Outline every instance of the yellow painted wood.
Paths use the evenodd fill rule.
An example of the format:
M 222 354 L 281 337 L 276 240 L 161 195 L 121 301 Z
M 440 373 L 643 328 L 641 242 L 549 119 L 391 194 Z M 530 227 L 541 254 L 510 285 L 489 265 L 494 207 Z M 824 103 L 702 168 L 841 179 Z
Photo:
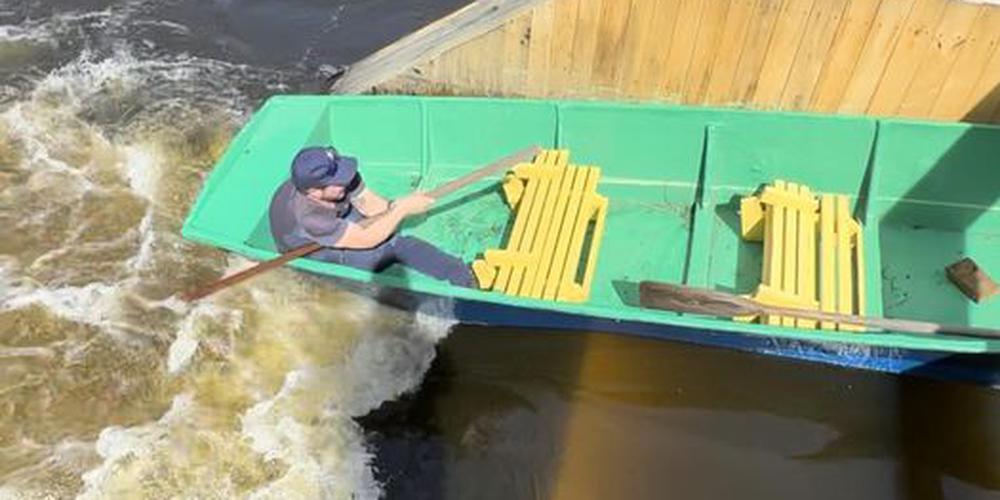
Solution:
M 785 218 L 787 210 L 784 206 L 777 204 L 771 205 L 765 204 L 765 229 L 763 262 L 762 284 L 779 291 L 782 286 L 783 269 L 785 261 L 784 257 L 785 245 L 784 241 L 785 231 Z M 782 322 L 779 317 L 765 316 L 764 323 L 772 325 L 778 325 Z M 779 190 L 785 190 L 785 181 L 778 180 L 773 183 L 774 189 Z
M 515 209 L 524 192 L 524 184 L 523 180 L 513 173 L 508 173 L 504 178 L 502 185 L 502 190 L 504 194 L 505 201 L 512 210 Z
M 568 198 L 562 220 L 560 232 L 558 238 L 551 268 L 546 281 L 543 295 L 543 299 L 556 300 L 565 270 L 564 264 L 568 256 L 573 235 L 571 229 L 580 211 L 580 203 L 583 197 L 584 190 L 591 172 L 590 168 L 582 166 L 577 166 L 578 171 L 575 176 Z
M 855 227 L 855 231 L 853 237 L 854 259 L 855 270 L 854 271 L 856 300 L 855 303 L 855 314 L 860 315 L 867 315 L 866 274 L 864 254 L 863 231 L 861 226 L 856 221 L 852 220 Z M 863 330 L 863 327 L 858 327 L 859 330 Z
M 782 275 L 780 286 L 780 291 L 794 296 L 797 295 L 797 285 L 799 240 L 798 235 L 799 224 L 798 219 L 800 210 L 796 208 L 786 208 L 784 227 L 784 241 Z M 788 182 L 783 193 L 798 199 L 799 184 Z M 782 324 L 787 327 L 795 326 L 795 318 L 782 317 Z
M 825 312 L 837 312 L 836 283 L 836 254 L 835 225 L 836 213 L 834 199 L 832 195 L 825 194 L 821 196 L 820 209 L 820 250 L 819 254 L 820 268 L 819 284 L 820 288 L 820 309 Z M 835 324 L 831 322 L 822 322 L 820 326 L 824 329 L 835 329 Z
M 579 167 L 565 165 L 561 174 L 558 190 L 553 190 L 556 194 L 551 212 L 548 215 L 546 225 L 548 229 L 542 245 L 542 249 L 536 272 L 532 277 L 531 283 L 524 290 L 533 298 L 543 298 L 545 287 L 554 266 L 556 252 L 563 221 L 573 184 L 578 173 L 585 171 Z
M 816 201 L 811 197 L 804 197 L 798 194 L 798 184 L 790 184 L 784 189 L 780 189 L 776 186 L 772 187 L 771 186 L 765 187 L 760 198 L 762 203 L 767 204 L 780 205 L 786 208 L 801 211 L 815 211 L 818 207 Z
M 583 245 L 589 223 L 598 212 L 598 200 L 595 195 L 597 183 L 600 176 L 600 170 L 595 167 L 587 167 L 589 171 L 580 201 L 581 207 L 572 228 L 571 242 L 563 266 L 562 278 L 557 296 L 559 300 L 577 301 L 583 300 L 585 293 L 576 284 L 576 272 L 580 263 Z
M 495 279 L 497 274 L 497 270 L 496 266 L 491 264 L 484 259 L 476 259 L 471 266 L 477 281 L 479 288 L 485 290 L 491 288 Z
M 517 210 L 507 245 L 508 249 L 516 250 L 520 248 L 523 237 L 528 220 L 528 210 Z M 493 282 L 492 290 L 502 292 L 507 290 L 513 269 L 511 265 L 501 265 L 496 278 Z M 520 206 L 529 207 L 533 205 L 538 188 L 537 183 L 529 182 L 521 197 Z M 547 149 L 537 155 L 530 167 L 538 167 L 544 164 L 550 153 Z M 527 175 L 528 167 L 522 164 L 513 170 L 518 176 Z
M 519 240 L 515 241 L 516 247 L 507 247 L 527 256 L 528 260 L 525 264 L 514 266 L 510 273 L 509 279 L 504 290 L 507 294 L 514 295 L 518 294 L 521 288 L 526 270 L 533 264 L 532 253 L 536 236 L 538 231 L 545 200 L 552 182 L 554 165 L 561 155 L 559 151 L 553 150 L 546 150 L 539 164 L 537 174 L 533 176 L 529 182 L 529 189 L 533 184 L 536 189 L 530 204 L 525 204 L 518 212 L 518 218 L 522 217 L 522 212 L 526 212 L 526 220 Z
M 740 217 L 741 221 L 741 236 L 744 241 L 762 241 L 764 237 L 764 209 L 759 197 L 746 197 L 741 199 Z
M 555 238 L 550 237 L 559 232 L 559 226 L 553 223 L 553 215 L 568 165 L 569 153 L 565 150 L 559 150 L 551 162 L 550 169 L 546 176 L 548 188 L 544 199 L 538 200 L 542 205 L 535 235 L 530 245 L 530 251 L 532 262 L 525 270 L 522 285 L 514 293 L 527 297 L 533 296 L 533 292 L 539 272 L 543 266 L 547 272 L 548 266 L 545 262 L 547 257 L 550 261 L 552 251 L 548 247 L 554 247 Z M 551 239 L 552 244 L 548 245 Z M 544 276 L 540 279 L 544 281 Z
M 796 289 L 798 296 L 805 302 L 816 305 L 809 308 L 818 308 L 816 292 L 817 273 L 816 264 L 817 260 L 816 247 L 816 236 L 817 214 L 815 209 L 799 211 L 798 250 L 797 276 L 798 280 Z M 799 328 L 816 329 L 817 321 L 797 319 L 796 324 Z M 808 187 L 800 186 L 799 193 L 801 197 L 811 199 L 813 195 Z
M 836 237 L 837 312 L 844 314 L 850 314 L 854 313 L 853 273 L 851 244 L 852 222 L 850 218 L 849 201 L 845 195 L 836 195 L 835 199 L 836 207 Z M 838 324 L 838 329 L 846 331 L 856 331 L 854 325 Z

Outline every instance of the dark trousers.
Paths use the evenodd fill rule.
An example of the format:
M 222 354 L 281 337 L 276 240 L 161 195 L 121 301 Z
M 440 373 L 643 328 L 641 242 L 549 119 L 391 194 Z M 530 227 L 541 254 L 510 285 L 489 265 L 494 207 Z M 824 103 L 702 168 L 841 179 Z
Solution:
M 379 272 L 393 264 L 398 263 L 440 280 L 446 280 L 454 285 L 473 288 L 475 282 L 470 268 L 465 262 L 440 250 L 435 246 L 416 237 L 395 235 L 376 247 L 369 249 L 342 249 L 324 248 L 310 255 L 311 258 L 371 271 Z

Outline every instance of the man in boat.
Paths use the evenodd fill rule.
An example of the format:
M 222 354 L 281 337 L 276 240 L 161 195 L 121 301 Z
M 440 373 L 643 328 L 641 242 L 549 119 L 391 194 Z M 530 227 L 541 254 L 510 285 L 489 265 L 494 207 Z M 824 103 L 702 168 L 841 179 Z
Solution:
M 298 152 L 292 162 L 290 178 L 279 187 L 272 199 L 269 214 L 272 235 L 279 250 L 283 252 L 312 242 L 319 243 L 323 247 L 308 257 L 376 272 L 398 263 L 438 279 L 446 280 L 455 285 L 469 287 L 475 284 L 470 267 L 460 259 L 446 253 L 427 242 L 415 237 L 397 235 L 397 229 L 405 218 L 426 212 L 435 200 L 419 192 L 389 202 L 364 184 L 355 158 L 342 155 L 333 147 L 307 147 Z

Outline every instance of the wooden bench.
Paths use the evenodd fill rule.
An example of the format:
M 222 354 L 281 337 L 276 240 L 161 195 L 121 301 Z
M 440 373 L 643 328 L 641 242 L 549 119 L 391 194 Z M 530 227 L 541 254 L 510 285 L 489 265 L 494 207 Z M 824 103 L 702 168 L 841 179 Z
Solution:
M 518 165 L 504 178 L 503 191 L 508 204 L 515 213 L 512 229 L 504 248 L 487 250 L 472 266 L 481 288 L 518 296 L 561 301 L 580 302 L 588 299 L 604 229 L 608 200 L 595 192 L 601 173 L 598 167 L 570 165 L 568 150 L 545 150 L 531 163 Z
M 761 283 L 752 298 L 766 304 L 859 315 L 865 314 L 865 274 L 862 226 L 851 217 L 848 196 L 827 194 L 815 195 L 808 187 L 779 180 L 764 188 L 759 195 L 742 199 L 740 210 L 742 238 L 746 241 L 763 241 L 763 259 Z M 761 318 L 737 318 L 748 321 L 759 319 L 763 324 L 856 331 L 861 331 L 858 326 L 796 319 L 784 317 L 765 316 Z

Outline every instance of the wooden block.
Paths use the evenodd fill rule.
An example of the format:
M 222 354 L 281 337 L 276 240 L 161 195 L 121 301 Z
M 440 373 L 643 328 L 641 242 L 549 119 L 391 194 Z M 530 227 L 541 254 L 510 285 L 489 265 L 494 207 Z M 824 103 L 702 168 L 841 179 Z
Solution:
M 506 202 L 511 209 L 515 209 L 524 191 L 524 183 L 516 174 L 508 173 L 504 178 L 502 185 L 502 188 Z
M 966 257 L 959 261 L 946 267 L 946 273 L 951 281 L 967 296 L 978 303 L 1000 292 L 1000 287 L 970 258 Z
M 744 241 L 762 241 L 764 237 L 764 210 L 759 198 L 750 196 L 741 199 L 740 209 L 741 231 L 741 236 Z
M 764 240 L 762 284 L 777 290 L 781 289 L 783 276 L 784 256 L 785 216 L 786 210 L 782 205 L 765 205 L 765 231 Z M 781 324 L 780 317 L 764 316 L 763 323 L 775 326 Z M 785 189 L 785 181 L 778 180 L 773 185 L 780 190 Z
M 491 288 L 496 277 L 497 273 L 497 267 L 488 264 L 485 260 L 478 259 L 473 262 L 471 267 L 476 277 L 479 288 L 483 289 L 487 289 Z

